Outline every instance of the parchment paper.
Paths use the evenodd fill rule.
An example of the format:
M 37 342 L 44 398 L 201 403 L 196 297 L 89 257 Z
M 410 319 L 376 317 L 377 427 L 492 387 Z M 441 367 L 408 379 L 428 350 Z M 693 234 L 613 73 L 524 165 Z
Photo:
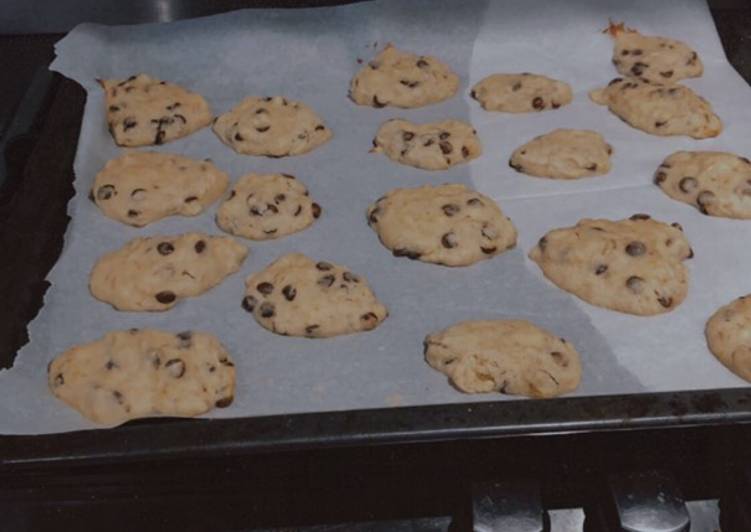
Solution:
M 670 200 L 648 183 L 657 164 L 674 149 L 693 146 L 744 151 L 751 91 L 726 63 L 706 6 L 700 0 L 684 0 L 657 7 L 648 2 L 568 2 L 564 3 L 424 1 L 380 2 L 305 10 L 250 10 L 171 24 L 123 27 L 79 26 L 58 44 L 54 69 L 79 82 L 89 92 L 75 167 L 77 193 L 68 207 L 72 218 L 61 257 L 52 272 L 44 306 L 29 328 L 31 340 L 18 354 L 13 369 L 0 373 L 0 433 L 49 433 L 93 427 L 46 390 L 46 362 L 70 346 L 100 338 L 107 330 L 134 327 L 204 330 L 218 335 L 233 355 L 239 382 L 233 406 L 212 411 L 208 417 L 232 417 L 455 402 L 508 400 L 504 395 L 463 395 L 423 361 L 422 340 L 426 334 L 465 319 L 524 317 L 572 341 L 582 355 L 584 377 L 576 395 L 737 386 L 743 384 L 709 355 L 702 336 L 703 323 L 715 307 L 751 288 L 741 272 L 750 252 L 740 248 L 749 223 L 712 219 Z M 234 179 L 248 172 L 285 172 L 297 175 L 324 209 L 324 216 L 306 231 L 273 242 L 248 243 L 252 252 L 240 271 L 203 296 L 186 300 L 167 313 L 121 313 L 88 295 L 88 272 L 98 257 L 139 235 L 172 234 L 195 230 L 221 234 L 213 221 L 216 205 L 197 218 L 169 218 L 142 229 L 130 228 L 104 217 L 85 197 L 97 171 L 120 152 L 106 131 L 102 94 L 94 78 L 123 77 L 142 71 L 183 85 L 204 95 L 218 115 L 248 95 L 282 95 L 307 102 L 335 132 L 332 141 L 308 155 L 280 160 L 241 156 L 226 148 L 208 129 L 155 149 L 199 158 L 210 157 Z M 683 224 L 698 256 L 691 263 L 691 291 L 686 303 L 665 317 L 638 318 L 589 307 L 550 284 L 525 257 L 530 246 L 549 228 L 572 224 L 584 216 L 621 217 L 642 211 Z M 599 33 L 610 15 L 646 32 L 674 35 L 694 45 L 706 63 L 706 77 L 689 83 L 712 101 L 728 128 L 717 141 L 664 140 L 634 131 L 586 99 L 586 91 L 613 78 L 610 38 Z M 367 205 L 391 188 L 443 182 L 472 184 L 497 199 L 520 231 L 520 244 L 515 250 L 471 267 L 454 269 L 393 258 L 363 220 Z M 373 332 L 325 340 L 279 337 L 263 329 L 240 307 L 245 277 L 292 250 L 338 262 L 367 277 L 391 316 Z M 402 48 L 440 56 L 462 77 L 461 95 L 443 103 L 415 110 L 359 108 L 346 98 L 352 75 L 389 40 Z M 442 173 L 406 168 L 368 151 L 375 132 L 382 121 L 399 115 L 418 122 L 453 117 L 473 122 L 485 147 L 482 158 Z M 561 126 L 598 128 L 615 147 L 614 170 L 607 177 L 559 184 L 516 174 L 506 166 L 511 150 L 538 133 Z M 533 71 L 568 80 L 576 90 L 575 103 L 558 111 L 516 117 L 482 112 L 467 96 L 469 85 L 494 71 Z

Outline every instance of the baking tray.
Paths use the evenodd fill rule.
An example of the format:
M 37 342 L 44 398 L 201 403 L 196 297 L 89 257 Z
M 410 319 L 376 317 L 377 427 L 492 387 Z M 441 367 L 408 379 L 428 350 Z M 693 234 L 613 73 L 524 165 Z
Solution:
M 155 419 L 131 422 L 115 429 L 36 436 L 0 436 L 0 467 L 5 469 L 50 464 L 92 463 L 220 454 L 241 454 L 295 449 L 538 435 L 598 431 L 616 431 L 651 428 L 725 425 L 751 422 L 751 389 L 729 389 L 529 401 L 522 400 L 331 412 L 220 420 Z M 18 182 L 0 191 L 0 247 L 3 257 L 0 267 L 0 291 L 6 300 L 0 312 L 0 341 L 4 342 L 2 352 L 10 354 L 25 342 L 25 325 L 37 313 L 45 287 L 44 277 L 60 253 L 67 220 L 66 205 L 72 194 L 73 162 L 85 97 L 83 90 L 72 82 L 54 75 L 48 82 L 50 93 L 43 101 L 43 108 L 24 112 L 43 116 L 42 124 L 37 124 L 39 138 Z M 748 56 L 728 50 L 730 61 L 748 63 Z M 736 35 L 730 35 L 731 41 L 743 43 Z M 719 26 L 726 47 L 728 37 Z M 0 360 L 0 364 L 9 366 L 10 360 Z

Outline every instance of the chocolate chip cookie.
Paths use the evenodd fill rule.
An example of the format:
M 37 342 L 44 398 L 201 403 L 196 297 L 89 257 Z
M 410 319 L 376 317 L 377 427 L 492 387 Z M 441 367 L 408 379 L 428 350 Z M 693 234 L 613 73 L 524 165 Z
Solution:
M 321 207 L 310 198 L 306 186 L 290 174 L 249 174 L 240 178 L 232 188 L 228 197 L 221 205 L 217 214 L 216 221 L 220 228 L 229 233 L 255 240 L 264 240 L 278 238 L 303 230 L 312 224 L 322 213 Z
M 705 333 L 709 349 L 721 363 L 741 378 L 751 382 L 751 298 L 747 295 L 739 298 L 717 310 L 708 321 L 706 325 Z
M 517 233 L 510 219 L 504 215 L 496 203 L 488 197 L 468 189 L 459 183 L 437 186 L 428 185 L 416 188 L 392 190 L 369 207 L 367 213 L 368 223 L 377 233 L 384 246 L 392 251 L 395 256 L 450 266 L 465 266 L 497 255 L 515 246 Z
M 232 404 L 235 387 L 235 368 L 230 356 L 214 335 L 186 330 L 177 334 L 158 330 L 144 330 L 132 329 L 127 331 L 113 331 L 96 341 L 70 348 L 49 363 L 48 370 L 48 386 L 55 396 L 93 422 L 108 425 L 116 425 L 132 419 L 155 416 L 194 416 L 202 414 L 216 407 L 223 408 Z
M 107 124 L 117 145 L 130 147 L 152 145 L 157 145 L 186 136 L 208 125 L 213 118 L 210 109 L 204 98 L 177 85 L 156 79 L 144 74 L 138 74 L 123 80 L 98 80 L 105 92 L 105 100 Z
M 466 162 L 479 156 L 482 150 L 476 131 L 467 123 L 455 120 L 448 120 L 420 125 L 401 119 L 391 119 L 381 125 L 373 142 L 373 152 L 382 152 L 393 161 L 406 165 L 427 170 L 445 170 L 452 166 Z
M 248 97 L 230 111 L 218 117 L 213 126 L 213 130 L 221 141 L 240 154 L 274 157 L 281 157 L 305 154 L 327 142 L 332 136 L 332 132 L 315 112 L 302 102 L 288 100 L 280 96 L 272 97 Z
M 685 299 L 688 288 L 688 273 L 682 261 L 693 256 L 689 243 L 678 224 L 669 225 L 652 219 L 646 214 L 637 214 L 626 220 L 582 219 L 576 226 L 549 231 L 530 252 L 529 257 L 538 264 L 545 276 L 559 287 L 594 305 L 634 315 L 655 315 L 673 310 Z
M 441 331 L 428 335 L 424 342 L 426 360 L 433 368 L 445 374 L 458 389 L 466 393 L 479 393 L 496 392 L 540 398 L 553 397 L 573 391 L 578 387 L 581 376 L 581 367 L 579 354 L 571 343 L 525 320 L 481 320 L 461 322 Z
M 610 157 L 613 152 L 612 148 L 599 133 L 590 130 L 556 129 L 547 134 L 536 137 L 514 151 L 509 161 L 509 166 L 520 172 L 528 175 L 558 179 L 572 179 L 607 174 L 611 169 Z
M 611 22 L 607 31 L 615 40 L 612 61 L 619 73 L 625 76 L 630 76 L 654 83 L 676 82 L 682 79 L 698 77 L 703 74 L 703 66 L 697 52 L 681 41 L 664 37 L 644 35 L 633 29 L 624 27 L 623 23 L 615 24 Z
M 170 309 L 182 298 L 200 295 L 218 284 L 227 276 L 237 271 L 247 255 L 249 249 L 230 237 L 211 236 L 201 233 L 188 233 L 176 236 L 159 236 L 135 238 L 121 248 L 105 255 L 98 260 L 90 274 L 90 291 L 95 298 L 110 304 L 116 309 L 126 311 L 161 311 Z
M 350 83 L 350 97 L 357 104 L 379 108 L 390 106 L 405 108 L 419 107 L 445 100 L 451 97 L 458 91 L 459 79 L 449 66 L 432 56 L 419 56 L 412 53 L 401 51 L 389 43 L 380 53 L 357 73 Z
M 722 124 L 719 117 L 715 115 L 709 102 L 689 88 L 679 84 L 660 85 L 649 83 L 633 78 L 615 78 L 607 87 L 590 92 L 590 97 L 595 103 L 608 106 L 611 112 L 633 127 L 654 135 L 663 136 L 686 135 L 696 139 L 715 137 L 722 131 Z
M 698 208 L 702 213 L 713 216 L 742 219 L 751 219 L 751 162 L 748 158 L 727 152 L 705 151 L 679 151 L 666 158 L 655 173 L 654 182 L 670 197 Z
M 209 161 L 197 161 L 175 154 L 132 151 L 108 162 L 95 178 L 90 197 L 106 216 L 132 226 L 141 227 L 171 215 L 194 216 L 201 213 L 224 193 L 229 181 L 228 176 Z
M 492 74 L 479 82 L 471 89 L 470 96 L 481 104 L 483 110 L 512 113 L 525 113 L 556 109 L 573 101 L 571 86 L 564 82 L 541 75 L 526 73 L 520 74 Z
M 329 337 L 371 330 L 378 326 L 388 315 L 386 307 L 378 300 L 365 279 L 342 266 L 326 261 L 315 262 L 303 254 L 293 253 L 282 257 L 246 280 L 246 292 L 241 307 L 250 312 L 261 326 L 277 334 L 315 338 Z

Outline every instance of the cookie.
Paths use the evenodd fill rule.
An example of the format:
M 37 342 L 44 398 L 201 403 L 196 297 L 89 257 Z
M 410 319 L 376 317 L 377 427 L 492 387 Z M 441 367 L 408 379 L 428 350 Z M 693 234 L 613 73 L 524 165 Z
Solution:
M 312 109 L 301 102 L 288 100 L 280 96 L 273 97 L 248 97 L 230 111 L 218 117 L 213 126 L 213 130 L 222 142 L 241 154 L 272 157 L 276 158 L 304 154 L 327 142 L 332 136 L 332 132 Z
M 633 127 L 654 135 L 663 136 L 686 135 L 696 139 L 715 137 L 722 131 L 722 123 L 708 102 L 689 88 L 679 84 L 659 85 L 648 83 L 635 79 L 615 78 L 607 87 L 590 92 L 590 97 L 595 103 L 608 106 L 611 112 Z
M 228 176 L 209 161 L 197 161 L 174 154 L 132 151 L 109 161 L 97 175 L 90 193 L 90 198 L 106 216 L 132 226 L 141 227 L 171 215 L 195 216 L 201 213 L 225 192 L 229 180 Z
M 437 186 L 428 185 L 416 188 L 392 190 L 369 207 L 367 213 L 368 223 L 377 233 L 384 246 L 392 251 L 394 255 L 449 266 L 465 266 L 497 255 L 515 246 L 517 233 L 510 219 L 504 215 L 496 203 L 488 197 L 468 189 L 459 183 Z
M 741 378 L 751 382 L 751 298 L 747 295 L 739 298 L 717 310 L 708 321 L 705 329 L 705 333 L 709 349 L 721 363 Z
M 139 74 L 123 80 L 98 80 L 105 92 L 106 117 L 109 129 L 117 145 L 128 147 L 157 145 L 186 136 L 208 125 L 212 119 L 212 114 L 206 100 L 200 95 L 189 91 L 177 85 L 156 79 L 144 74 Z
M 231 237 L 211 236 L 201 233 L 188 233 L 176 236 L 162 236 L 144 237 L 133 239 L 121 248 L 105 255 L 98 260 L 91 272 L 89 285 L 92 295 L 99 300 L 110 304 L 116 309 L 126 311 L 161 311 L 170 309 L 182 298 L 200 295 L 221 282 L 224 278 L 238 270 L 249 250 Z
M 399 50 L 389 43 L 381 52 L 355 75 L 350 84 L 350 97 L 356 104 L 380 108 L 387 106 L 406 108 L 415 108 L 446 100 L 456 94 L 460 80 L 449 66 L 432 56 L 420 56 Z
M 545 76 L 526 73 L 519 74 L 492 74 L 479 82 L 471 89 L 470 96 L 479 102 L 484 110 L 512 113 L 525 113 L 556 109 L 573 101 L 571 86 L 564 82 L 549 78 Z
M 625 76 L 630 76 L 654 83 L 676 82 L 682 79 L 698 77 L 703 74 L 703 66 L 697 52 L 681 41 L 663 37 L 644 35 L 633 29 L 624 27 L 623 23 L 615 24 L 611 22 L 607 31 L 614 39 L 614 45 L 612 61 L 619 73 Z
M 496 392 L 540 398 L 554 397 L 574 390 L 578 387 L 581 376 L 580 357 L 575 348 L 568 342 L 525 320 L 480 320 L 461 322 L 426 337 L 424 343 L 426 360 L 431 367 L 447 375 L 452 383 L 461 391 L 467 393 L 479 393 Z
M 545 276 L 559 287 L 594 305 L 634 315 L 655 315 L 673 310 L 685 299 L 688 287 L 688 273 L 682 261 L 693 256 L 691 248 L 679 224 L 670 225 L 650 219 L 649 215 L 637 214 L 626 220 L 582 219 L 576 226 L 549 231 L 530 252 L 529 257 L 538 264 Z
M 711 151 L 679 151 L 666 158 L 655 173 L 654 182 L 671 198 L 697 207 L 702 213 L 713 216 L 741 219 L 751 219 L 751 161 L 747 158 L 732 153 Z
M 265 240 L 277 238 L 301 231 L 311 225 L 321 214 L 322 208 L 309 197 L 307 188 L 293 176 L 286 174 L 271 174 L 265 175 L 249 174 L 240 178 L 233 187 L 228 198 L 221 204 L 216 217 L 217 224 L 223 230 L 231 234 L 255 240 Z
M 214 407 L 227 407 L 233 402 L 235 387 L 235 368 L 230 356 L 215 336 L 200 332 L 186 331 L 176 334 L 159 330 L 146 330 L 132 329 L 128 331 L 111 331 L 99 340 L 70 348 L 52 361 L 48 367 L 48 386 L 55 396 L 93 422 L 108 425 L 116 425 L 132 419 L 155 416 L 196 416 L 207 412 Z
M 427 170 L 444 170 L 455 165 L 466 162 L 479 156 L 482 150 L 476 131 L 467 123 L 455 120 L 448 120 L 420 125 L 401 119 L 391 119 L 381 125 L 373 142 L 373 152 L 382 152 L 393 161 L 406 165 Z
M 514 151 L 509 161 L 509 166 L 520 172 L 528 175 L 558 179 L 573 179 L 606 174 L 611 170 L 610 156 L 614 150 L 599 133 L 590 130 L 556 129 L 547 134 L 536 137 Z
M 378 326 L 388 315 L 386 307 L 377 299 L 364 278 L 337 264 L 322 261 L 317 263 L 303 254 L 295 253 L 283 256 L 261 271 L 248 277 L 242 307 L 252 314 L 261 326 L 277 334 L 315 338 L 329 337 L 371 330 Z

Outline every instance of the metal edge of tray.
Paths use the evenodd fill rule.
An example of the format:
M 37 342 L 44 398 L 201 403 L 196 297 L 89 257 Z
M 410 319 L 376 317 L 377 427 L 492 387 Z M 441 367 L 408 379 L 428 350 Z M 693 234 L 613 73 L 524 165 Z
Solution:
M 89 464 L 282 451 L 347 446 L 433 442 L 452 440 L 677 427 L 715 426 L 751 423 L 751 387 L 729 389 L 608 396 L 577 397 L 539 400 L 509 400 L 494 402 L 434 405 L 210 420 L 161 418 L 132 422 L 110 430 L 90 430 L 38 436 L 0 436 L 0 469 L 61 465 Z

